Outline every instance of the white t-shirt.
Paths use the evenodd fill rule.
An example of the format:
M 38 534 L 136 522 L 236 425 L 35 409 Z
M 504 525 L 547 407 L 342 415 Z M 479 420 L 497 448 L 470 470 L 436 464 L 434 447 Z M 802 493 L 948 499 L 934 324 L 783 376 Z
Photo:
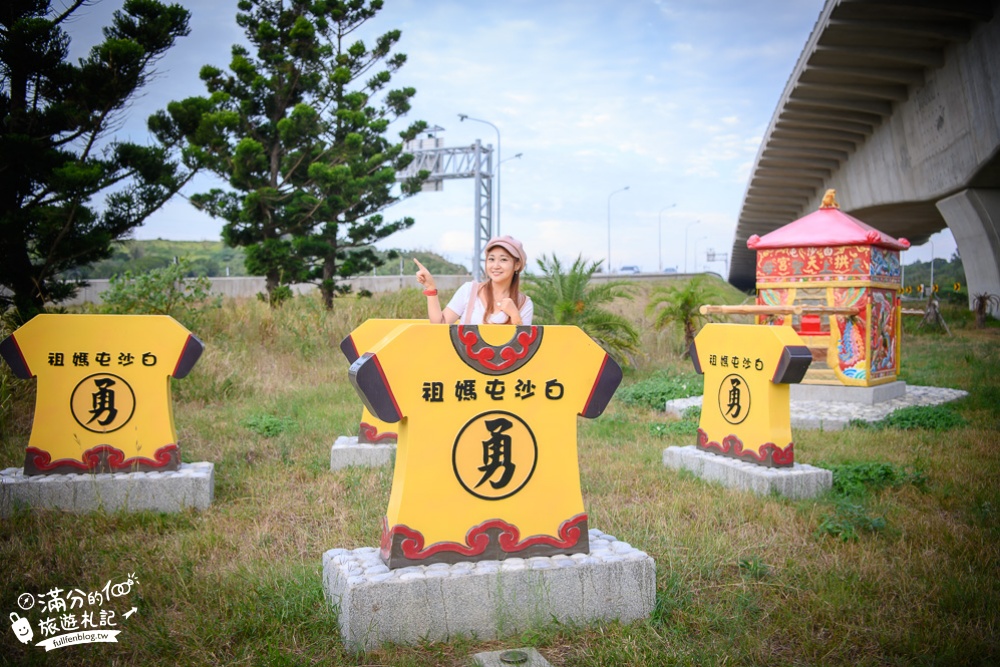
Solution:
M 459 315 L 458 324 L 465 321 L 464 312 L 470 298 L 473 282 L 467 282 L 459 288 L 446 307 Z M 474 298 L 474 303 L 469 324 L 502 324 L 507 322 L 507 315 L 502 312 L 492 314 L 488 322 L 484 322 L 485 307 L 479 298 Z M 527 295 L 522 294 L 524 301 L 519 310 L 523 325 L 531 325 L 533 316 L 533 303 Z

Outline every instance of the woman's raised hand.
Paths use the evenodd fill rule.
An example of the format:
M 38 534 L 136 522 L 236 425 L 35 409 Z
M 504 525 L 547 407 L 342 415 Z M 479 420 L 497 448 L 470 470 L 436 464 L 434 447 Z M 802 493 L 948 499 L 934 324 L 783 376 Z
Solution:
M 512 318 L 519 314 L 519 309 L 513 300 L 508 297 L 503 297 L 497 304 L 498 309 Z
M 429 271 L 414 257 L 413 260 L 419 269 L 416 273 L 416 280 L 427 290 L 432 290 L 436 289 L 433 277 Z

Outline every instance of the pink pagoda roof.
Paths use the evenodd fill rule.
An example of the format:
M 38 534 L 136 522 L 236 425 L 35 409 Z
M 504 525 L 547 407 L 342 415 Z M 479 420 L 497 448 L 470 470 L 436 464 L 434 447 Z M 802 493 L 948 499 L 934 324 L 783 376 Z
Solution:
M 815 247 L 853 245 L 868 245 L 897 250 L 904 250 L 910 247 L 909 241 L 904 238 L 896 239 L 839 210 L 835 205 L 822 208 L 763 236 L 753 235 L 747 241 L 748 248 L 753 250 L 795 247 Z

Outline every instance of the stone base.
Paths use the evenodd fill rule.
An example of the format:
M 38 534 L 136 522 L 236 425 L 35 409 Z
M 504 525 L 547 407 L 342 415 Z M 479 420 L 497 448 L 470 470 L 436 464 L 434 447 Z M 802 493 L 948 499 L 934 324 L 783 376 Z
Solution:
M 473 654 L 473 664 L 477 667 L 552 667 L 550 663 L 534 648 L 518 648 L 498 651 Z
M 832 472 L 806 464 L 794 463 L 792 467 L 770 468 L 700 450 L 693 445 L 683 447 L 670 446 L 663 451 L 663 464 L 668 467 L 688 470 L 704 480 L 717 482 L 727 487 L 767 495 L 774 492 L 787 497 L 797 499 L 815 497 L 832 488 Z
M 446 564 L 421 565 L 389 570 L 380 559 L 378 548 L 333 549 L 323 554 L 323 587 L 329 603 L 339 609 L 339 624 L 345 645 L 352 650 L 370 650 L 386 642 L 412 645 L 424 640 L 445 642 L 461 635 L 484 639 L 494 639 L 557 621 L 581 623 L 617 619 L 625 623 L 650 616 L 655 600 L 655 563 L 649 555 L 593 528 L 589 532 L 591 553 Z
M 869 404 L 858 402 L 847 402 L 829 399 L 819 400 L 803 400 L 792 397 L 790 401 L 790 424 L 793 429 L 815 429 L 827 431 L 842 430 L 852 419 L 875 422 L 903 407 L 937 405 L 964 397 L 968 392 L 955 389 L 907 385 L 903 382 L 897 382 L 906 390 L 903 395 Z M 665 410 L 667 414 L 680 418 L 685 410 L 692 407 L 701 407 L 703 396 L 694 396 L 666 401 Z M 801 385 L 790 385 L 793 390 Z M 881 389 L 879 387 L 861 389 Z
M 825 401 L 843 403 L 857 403 L 871 405 L 901 397 L 906 394 L 906 383 L 901 380 L 871 387 L 819 384 L 790 384 L 790 400 L 795 401 Z
M 214 464 L 210 462 L 180 463 L 180 470 L 159 472 L 61 474 L 25 476 L 21 468 L 10 468 L 0 471 L 0 516 L 7 517 L 20 508 L 56 509 L 79 513 L 102 511 L 110 513 L 122 510 L 130 512 L 148 510 L 174 513 L 189 508 L 206 509 L 211 505 L 214 491 Z
M 350 466 L 376 467 L 393 464 L 396 447 L 396 444 L 370 444 L 358 443 L 358 436 L 339 436 L 331 449 L 331 471 Z

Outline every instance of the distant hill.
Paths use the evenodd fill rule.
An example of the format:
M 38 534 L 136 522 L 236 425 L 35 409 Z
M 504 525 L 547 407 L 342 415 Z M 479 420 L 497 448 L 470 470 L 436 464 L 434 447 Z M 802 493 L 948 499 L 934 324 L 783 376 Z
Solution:
M 115 244 L 112 257 L 77 269 L 64 275 L 66 279 L 104 279 L 129 271 L 134 274 L 144 273 L 153 269 L 166 267 L 177 259 L 187 258 L 192 265 L 191 276 L 248 276 L 244 263 L 245 253 L 244 248 L 230 248 L 221 241 L 173 241 L 157 239 L 153 240 L 128 240 Z M 413 274 L 417 270 L 411 258 L 416 257 L 433 273 L 442 275 L 457 274 L 468 275 L 468 268 L 450 262 L 435 252 L 427 251 L 394 250 L 403 258 L 403 274 Z M 400 271 L 400 261 L 397 257 L 376 270 L 376 275 L 398 275 Z M 390 251 L 380 251 L 379 255 L 385 258 Z
M 394 249 L 389 251 L 379 252 L 384 259 L 388 252 L 394 252 L 398 254 L 398 258 L 387 260 L 383 266 L 376 268 L 376 275 L 383 276 L 399 275 L 401 272 L 405 275 L 412 275 L 416 273 L 417 268 L 412 258 L 417 258 L 433 275 L 469 275 L 469 268 L 449 261 L 437 253 L 426 250 L 410 250 Z
M 247 276 L 244 264 L 245 254 L 243 248 L 229 248 L 221 241 L 174 241 L 158 239 L 154 240 L 127 240 L 114 244 L 113 256 L 69 272 L 64 277 L 70 279 L 108 278 L 129 271 L 134 274 L 145 273 L 153 269 L 166 267 L 177 259 L 186 257 L 191 263 L 193 276 Z

